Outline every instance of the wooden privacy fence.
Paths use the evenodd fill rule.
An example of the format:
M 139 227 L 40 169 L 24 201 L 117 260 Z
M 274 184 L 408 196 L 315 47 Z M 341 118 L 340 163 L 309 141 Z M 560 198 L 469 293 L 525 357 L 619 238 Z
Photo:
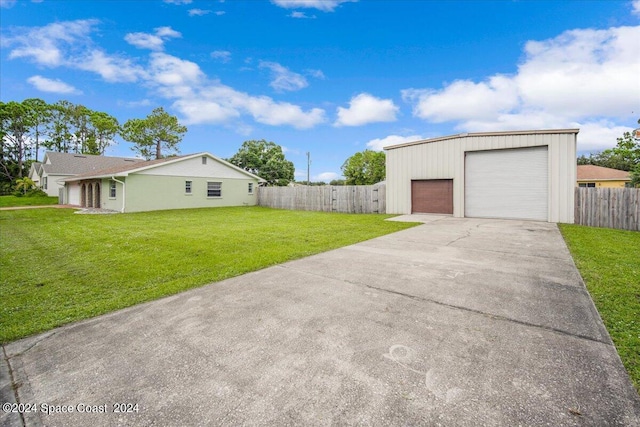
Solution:
M 575 223 L 589 226 L 602 227 L 640 231 L 640 189 L 630 188 L 575 188 Z
M 258 205 L 267 207 L 294 210 L 300 210 L 349 213 L 386 213 L 386 186 L 381 184 L 369 186 L 306 186 L 284 187 L 258 187 L 257 192 L 257 201 Z

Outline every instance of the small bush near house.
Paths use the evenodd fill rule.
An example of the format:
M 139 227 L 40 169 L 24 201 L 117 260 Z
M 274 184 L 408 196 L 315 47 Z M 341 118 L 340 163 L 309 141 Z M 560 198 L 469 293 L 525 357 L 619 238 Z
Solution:
M 591 296 L 617 349 L 622 361 L 636 388 L 640 393 L 640 232 L 598 228 L 576 225 L 561 224 L 560 229 Z

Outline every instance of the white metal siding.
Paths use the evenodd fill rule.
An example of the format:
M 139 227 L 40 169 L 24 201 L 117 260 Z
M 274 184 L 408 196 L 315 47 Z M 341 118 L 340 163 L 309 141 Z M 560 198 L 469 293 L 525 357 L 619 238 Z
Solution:
M 411 212 L 411 180 L 424 179 L 453 179 L 454 217 L 464 217 L 464 152 L 540 146 L 548 146 L 548 221 L 553 222 L 573 223 L 574 213 L 574 191 L 576 176 L 576 131 L 561 131 L 556 132 L 492 135 L 476 135 L 460 136 L 439 141 L 427 141 L 386 150 L 387 213 L 407 214 Z
M 547 147 L 526 148 L 480 151 L 467 153 L 465 161 L 465 217 L 471 217 L 525 219 L 548 221 L 548 152 Z

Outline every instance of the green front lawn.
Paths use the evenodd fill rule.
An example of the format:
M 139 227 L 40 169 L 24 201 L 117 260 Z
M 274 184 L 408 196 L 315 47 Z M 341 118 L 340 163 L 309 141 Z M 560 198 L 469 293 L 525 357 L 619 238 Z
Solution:
M 580 272 L 626 368 L 636 388 L 640 393 L 640 233 L 636 232 L 574 225 L 561 224 L 560 228 Z
M 7 342 L 78 320 L 94 316 L 284 262 L 362 241 L 418 225 L 385 221 L 391 215 L 362 215 L 278 210 L 258 207 L 239 207 L 102 215 L 80 215 L 69 209 L 49 209 L 0 211 L 0 293 L 2 300 L 0 307 L 0 342 Z
M 18 197 L 10 195 L 8 196 L 0 196 L 0 207 L 8 207 L 31 206 L 50 205 L 58 203 L 58 197 L 40 196 L 26 196 Z

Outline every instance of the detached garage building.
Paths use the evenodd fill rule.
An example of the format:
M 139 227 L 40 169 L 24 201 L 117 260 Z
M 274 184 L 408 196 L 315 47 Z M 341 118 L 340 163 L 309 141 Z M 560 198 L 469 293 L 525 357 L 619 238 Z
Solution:
M 386 147 L 387 195 L 387 213 L 405 214 L 414 213 L 432 213 L 451 214 L 456 217 L 467 217 L 521 219 L 568 223 L 574 223 L 574 191 L 576 179 L 576 146 L 578 129 L 470 133 L 418 141 Z

